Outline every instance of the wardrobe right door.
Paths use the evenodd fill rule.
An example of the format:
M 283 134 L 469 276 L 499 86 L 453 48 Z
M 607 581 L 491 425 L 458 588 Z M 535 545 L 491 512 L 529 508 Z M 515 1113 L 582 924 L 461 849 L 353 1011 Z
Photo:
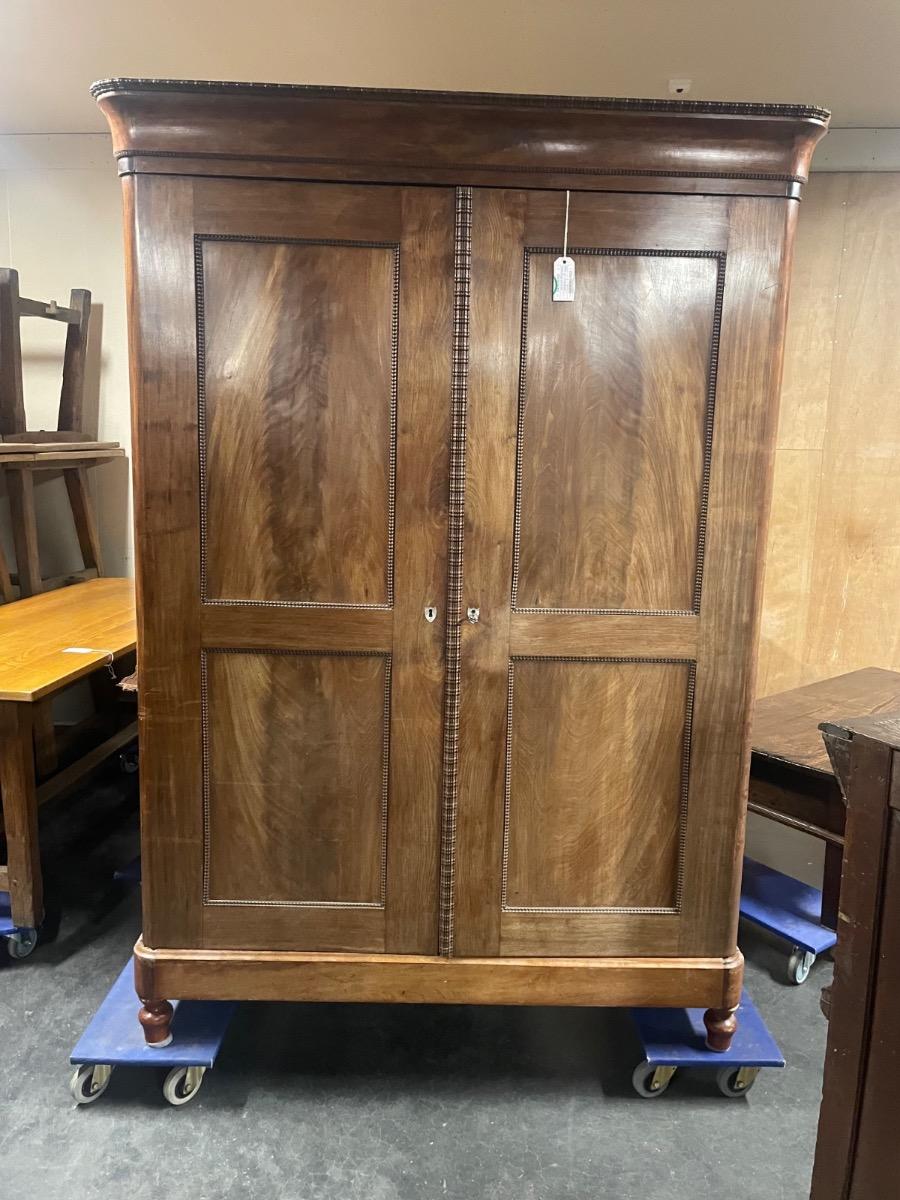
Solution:
M 748 753 L 747 735 L 786 293 L 785 265 L 795 201 L 723 197 L 476 190 L 473 194 L 466 425 L 466 477 L 458 720 L 450 866 L 452 897 L 443 950 L 458 955 L 717 957 L 734 953 Z M 574 268 L 574 295 L 563 300 L 553 272 L 565 244 Z

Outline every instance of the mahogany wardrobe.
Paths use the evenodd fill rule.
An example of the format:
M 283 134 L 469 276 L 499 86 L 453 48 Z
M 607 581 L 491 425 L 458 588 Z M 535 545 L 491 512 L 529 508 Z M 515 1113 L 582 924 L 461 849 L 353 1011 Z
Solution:
M 146 1040 L 166 1042 L 174 997 L 514 1004 L 704 1006 L 711 1047 L 728 1047 L 743 973 L 736 937 L 754 665 L 792 237 L 813 147 L 828 126 L 826 110 L 788 105 L 473 94 L 117 79 L 93 87 L 111 127 L 126 205 L 138 570 L 144 928 L 134 962 Z

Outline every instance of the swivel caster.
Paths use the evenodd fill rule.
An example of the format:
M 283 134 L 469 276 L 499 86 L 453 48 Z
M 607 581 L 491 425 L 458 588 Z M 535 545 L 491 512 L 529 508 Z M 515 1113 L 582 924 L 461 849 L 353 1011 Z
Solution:
M 806 981 L 817 956 L 813 952 L 804 950 L 800 947 L 794 946 L 788 960 L 787 969 L 787 979 L 790 984 L 801 985 Z
M 175 1067 L 168 1073 L 163 1085 L 163 1093 L 166 1100 L 173 1106 L 181 1106 L 193 1100 L 200 1088 L 207 1068 L 201 1066 Z
M 121 771 L 125 774 L 134 774 L 138 772 L 139 768 L 139 764 L 138 751 L 135 749 L 120 752 L 119 757 L 119 764 Z
M 14 931 L 6 935 L 8 955 L 10 959 L 19 960 L 28 957 L 36 947 L 38 940 L 38 931 L 33 928 L 22 928 Z
M 81 1064 L 76 1070 L 71 1078 L 69 1087 L 73 1098 L 78 1105 L 85 1105 L 94 1102 L 104 1093 L 108 1086 L 112 1075 L 113 1067 L 106 1064 Z
M 677 1068 L 670 1066 L 656 1066 L 642 1061 L 635 1069 L 632 1076 L 632 1083 L 637 1094 L 644 1098 L 655 1098 L 662 1095 L 668 1088 L 676 1073 Z
M 759 1067 L 725 1067 L 718 1071 L 716 1080 L 719 1091 L 726 1097 L 735 1098 L 745 1095 L 753 1086 L 759 1073 Z

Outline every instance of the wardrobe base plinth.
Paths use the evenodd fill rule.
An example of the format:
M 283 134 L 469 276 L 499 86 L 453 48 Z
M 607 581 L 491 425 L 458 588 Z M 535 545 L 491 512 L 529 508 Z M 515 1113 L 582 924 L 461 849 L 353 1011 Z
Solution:
M 457 1004 L 732 1008 L 739 1002 L 743 975 L 743 959 L 739 952 L 727 958 L 448 958 L 425 956 L 148 948 L 139 940 L 135 947 L 136 989 L 143 998 Z

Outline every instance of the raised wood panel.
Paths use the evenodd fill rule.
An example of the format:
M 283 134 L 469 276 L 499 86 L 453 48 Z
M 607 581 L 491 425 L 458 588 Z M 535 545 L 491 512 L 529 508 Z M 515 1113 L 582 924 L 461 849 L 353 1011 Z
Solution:
M 518 610 L 693 611 L 699 603 L 707 461 L 712 429 L 718 328 L 724 262 L 717 252 L 569 249 L 576 266 L 575 302 L 558 304 L 551 299 L 552 265 L 560 247 L 526 251 L 517 476 L 517 516 L 513 603 Z
M 206 903 L 239 903 L 326 906 L 383 907 L 385 902 L 385 862 L 388 785 L 390 659 L 380 656 L 283 653 L 207 652 L 204 657 L 205 800 L 207 851 Z
M 200 236 L 197 240 L 197 281 L 201 347 L 205 599 L 337 605 L 391 605 L 393 592 L 394 482 L 399 284 L 399 248 L 391 245 L 325 243 Z
M 503 911 L 676 910 L 679 898 L 680 838 L 688 781 L 693 670 L 689 663 L 542 659 L 511 662 L 509 682 L 509 726 L 504 850 Z M 597 925 L 597 940 L 602 945 L 602 925 Z

